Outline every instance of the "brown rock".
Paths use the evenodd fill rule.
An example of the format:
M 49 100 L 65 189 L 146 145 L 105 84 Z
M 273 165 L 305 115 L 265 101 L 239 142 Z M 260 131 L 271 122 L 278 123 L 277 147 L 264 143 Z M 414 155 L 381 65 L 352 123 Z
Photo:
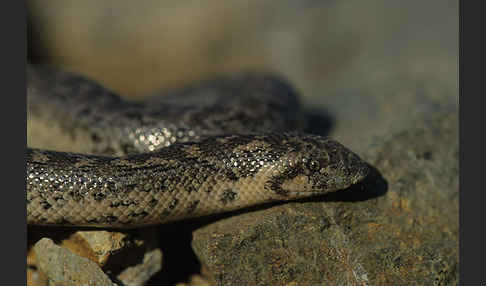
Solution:
M 97 264 L 87 258 L 81 257 L 64 248 L 55 245 L 53 241 L 47 238 L 43 238 L 35 244 L 34 249 L 37 259 L 37 263 L 39 267 L 47 276 L 51 285 L 63 285 L 67 286 L 72 285 L 92 285 L 101 286 L 103 285 L 110 286 L 114 285 L 106 274 L 99 268 Z
M 105 266 L 111 256 L 115 255 L 123 250 L 139 246 L 144 243 L 139 240 L 131 240 L 127 233 L 103 231 L 104 230 L 94 231 L 78 231 L 74 233 L 66 239 L 62 241 L 61 246 L 62 246 L 81 256 L 88 258 L 96 263 L 101 267 Z
M 174 286 L 208 286 L 215 285 L 208 282 L 203 276 L 199 275 L 192 275 L 190 278 L 188 283 L 178 283 Z

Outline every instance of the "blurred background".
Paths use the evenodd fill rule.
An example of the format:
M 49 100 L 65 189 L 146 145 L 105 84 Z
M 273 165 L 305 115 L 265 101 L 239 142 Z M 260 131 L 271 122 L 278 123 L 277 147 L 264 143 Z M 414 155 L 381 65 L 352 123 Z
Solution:
M 397 0 L 341 1 L 291 0 L 161 1 L 138 1 L 120 0 L 90 1 L 54 0 L 49 1 L 27 0 L 29 25 L 28 38 L 28 54 L 30 62 L 50 65 L 87 75 L 124 96 L 132 98 L 164 88 L 180 86 L 192 81 L 224 73 L 252 70 L 267 70 L 283 75 L 296 87 L 308 109 L 324 115 L 331 124 L 325 132 L 352 148 L 359 151 L 374 138 L 398 131 L 411 124 L 418 124 L 430 114 L 458 108 L 458 0 L 401 1 Z

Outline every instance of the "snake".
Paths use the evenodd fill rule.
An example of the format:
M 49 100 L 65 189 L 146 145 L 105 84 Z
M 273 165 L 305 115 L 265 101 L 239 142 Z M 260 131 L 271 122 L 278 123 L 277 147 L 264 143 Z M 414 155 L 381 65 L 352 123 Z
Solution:
M 134 228 L 227 212 L 275 201 L 289 201 L 343 190 L 363 180 L 369 173 L 369 165 L 356 154 L 332 138 L 303 132 L 302 106 L 296 90 L 283 78 L 272 74 L 253 72 L 218 76 L 182 87 L 155 93 L 141 100 L 130 100 L 122 97 L 96 81 L 80 74 L 43 66 L 27 64 L 27 138 L 26 159 L 27 221 L 28 225 L 121 228 Z

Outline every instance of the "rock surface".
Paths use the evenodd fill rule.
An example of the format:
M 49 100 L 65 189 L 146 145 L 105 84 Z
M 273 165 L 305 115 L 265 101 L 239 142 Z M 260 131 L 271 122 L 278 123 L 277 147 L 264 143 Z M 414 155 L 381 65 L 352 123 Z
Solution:
M 73 285 L 112 286 L 114 285 L 106 274 L 99 268 L 97 264 L 90 260 L 76 255 L 68 250 L 58 246 L 51 240 L 47 238 L 43 238 L 35 244 L 34 249 L 37 259 L 38 268 L 49 277 L 49 285 L 63 285 L 68 286 Z
M 207 266 L 217 285 L 441 285 L 456 285 L 458 281 L 458 233 L 459 229 L 458 212 L 459 203 L 458 166 L 458 119 L 457 112 L 424 122 L 422 126 L 409 129 L 375 146 L 365 157 L 376 169 L 364 183 L 348 190 L 322 198 L 322 202 L 293 203 L 227 218 L 194 231 L 193 246 L 203 265 Z
M 32 285 L 48 285 L 48 280 L 55 281 L 61 285 L 68 283 L 74 285 L 80 281 L 98 281 L 101 273 L 106 273 L 108 279 L 120 282 L 127 286 L 133 286 L 144 285 L 155 273 L 159 272 L 162 266 L 162 253 L 158 247 L 157 231 L 150 228 L 134 232 L 116 232 L 100 230 L 90 231 L 77 231 L 53 228 L 49 231 L 29 231 L 31 241 L 38 241 L 28 254 L 29 275 Z M 77 273 L 73 272 L 80 264 L 89 266 L 89 271 Z M 60 258 L 53 259 L 54 250 Z M 55 244 L 49 237 L 60 243 Z M 63 270 L 63 265 L 68 268 Z M 90 275 L 90 270 L 94 272 Z
M 195 275 L 191 276 L 188 283 L 178 283 L 174 286 L 209 286 L 214 285 L 209 282 L 203 277 L 200 275 Z

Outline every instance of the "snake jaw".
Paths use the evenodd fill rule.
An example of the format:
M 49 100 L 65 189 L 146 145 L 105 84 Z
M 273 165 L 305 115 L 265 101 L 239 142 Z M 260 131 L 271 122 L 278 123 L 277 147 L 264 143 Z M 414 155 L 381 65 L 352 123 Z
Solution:
M 311 135 L 311 136 L 304 137 L 304 141 L 309 141 L 306 145 L 307 151 L 295 156 L 294 165 L 297 170 L 293 172 L 306 175 L 306 179 L 300 179 L 300 185 L 289 190 L 293 195 L 301 197 L 323 194 L 340 190 L 345 189 L 363 180 L 369 173 L 369 165 L 357 155 L 339 143 L 331 139 Z

